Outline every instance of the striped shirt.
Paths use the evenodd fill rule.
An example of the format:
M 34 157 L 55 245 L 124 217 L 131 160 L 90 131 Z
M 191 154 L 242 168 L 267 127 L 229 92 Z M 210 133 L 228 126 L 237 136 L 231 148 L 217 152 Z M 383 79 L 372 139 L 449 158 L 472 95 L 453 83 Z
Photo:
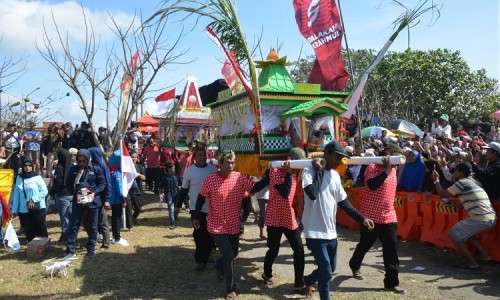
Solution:
M 485 221 L 490 220 L 496 220 L 496 215 L 486 192 L 472 180 L 469 178 L 462 178 L 453 185 L 446 190 L 452 195 L 460 197 L 459 199 L 467 213 L 470 218 L 476 220 L 481 220 Z

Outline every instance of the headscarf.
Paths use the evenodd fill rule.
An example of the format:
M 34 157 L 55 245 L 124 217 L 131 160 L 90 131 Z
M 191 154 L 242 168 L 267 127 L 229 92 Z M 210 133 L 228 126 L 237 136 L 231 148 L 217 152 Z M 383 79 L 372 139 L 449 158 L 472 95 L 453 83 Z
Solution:
M 423 161 L 419 152 L 414 150 L 413 151 L 415 157 L 415 161 L 411 162 L 407 161 L 404 167 L 398 182 L 398 187 L 410 192 L 422 192 L 424 187 L 425 175 L 425 165 Z
M 34 177 L 38 175 L 38 173 L 33 171 L 33 168 L 31 172 L 25 172 L 24 167 L 27 165 L 31 165 L 33 166 L 33 163 L 30 157 L 26 156 L 23 156 L 22 159 L 22 171 L 20 175 L 22 179 L 23 178 L 26 179 Z
M 58 151 L 57 156 L 57 160 L 58 162 L 56 168 L 62 176 L 63 187 L 65 182 L 66 184 L 69 169 L 71 166 L 71 157 L 69 151 L 63 148 Z

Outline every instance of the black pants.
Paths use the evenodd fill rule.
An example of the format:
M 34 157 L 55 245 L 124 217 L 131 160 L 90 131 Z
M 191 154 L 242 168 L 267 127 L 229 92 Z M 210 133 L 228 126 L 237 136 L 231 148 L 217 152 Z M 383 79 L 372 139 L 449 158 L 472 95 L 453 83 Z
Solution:
M 154 190 L 154 193 L 157 194 L 159 193 L 159 190 L 161 178 L 161 170 L 158 166 L 158 168 L 146 168 L 146 182 L 147 186 L 150 190 Z
M 216 262 L 216 269 L 223 269 L 226 286 L 227 294 L 237 290 L 236 289 L 235 277 L 234 260 L 238 256 L 239 241 L 239 234 L 211 234 L 222 256 Z
M 277 227 L 267 226 L 267 231 L 268 235 L 267 240 L 268 251 L 266 253 L 264 263 L 264 275 L 268 278 L 272 278 L 272 266 L 279 252 L 281 239 L 282 235 L 284 234 L 288 241 L 293 251 L 293 259 L 295 278 L 294 287 L 303 287 L 304 283 L 303 279 L 305 262 L 304 253 L 304 249 L 299 229 L 291 230 L 284 227 Z
M 140 214 L 142 210 L 143 203 L 142 202 L 142 196 L 139 194 L 131 194 L 130 196 L 131 202 L 133 209 L 132 219 L 137 219 Z
M 45 217 L 46 215 L 46 208 L 38 210 L 29 210 L 28 213 L 19 213 L 20 220 L 23 224 L 27 241 L 29 242 L 38 236 L 41 237 L 48 237 L 48 235 Z
M 122 212 L 122 205 L 120 204 L 113 204 L 112 207 L 112 219 L 111 217 L 112 222 L 111 223 L 113 239 L 116 241 L 120 240 L 121 236 L 120 232 L 121 228 Z
M 350 269 L 354 271 L 361 269 L 360 268 L 365 255 L 373 245 L 377 238 L 381 241 L 382 245 L 383 259 L 385 271 L 384 286 L 386 288 L 392 288 L 399 285 L 398 273 L 399 267 L 397 236 L 397 223 L 383 224 L 375 223 L 374 229 L 370 231 L 365 226 L 361 226 L 360 235 L 360 241 L 357 245 L 352 257 L 349 262 Z
M 206 214 L 202 214 L 202 216 L 199 221 L 200 225 L 200 229 L 193 229 L 193 236 L 195 243 L 195 251 L 194 258 L 196 263 L 201 263 L 206 264 L 210 256 L 212 251 L 215 247 L 215 243 L 212 237 L 208 231 L 207 228 Z M 191 213 L 191 220 L 193 220 L 193 216 Z
M 244 198 L 242 203 L 242 207 L 240 213 L 240 233 L 243 233 L 244 231 L 244 222 L 246 222 L 252 210 L 251 202 L 251 198 Z
M 109 247 L 110 239 L 110 228 L 108 220 L 108 215 L 107 210 L 103 207 L 105 206 L 101 206 L 99 209 L 98 216 L 98 233 L 102 234 L 102 247 L 106 247 L 105 248 Z M 82 222 L 85 230 L 90 237 L 92 230 L 89 218 L 89 214 L 85 213 L 82 219 Z

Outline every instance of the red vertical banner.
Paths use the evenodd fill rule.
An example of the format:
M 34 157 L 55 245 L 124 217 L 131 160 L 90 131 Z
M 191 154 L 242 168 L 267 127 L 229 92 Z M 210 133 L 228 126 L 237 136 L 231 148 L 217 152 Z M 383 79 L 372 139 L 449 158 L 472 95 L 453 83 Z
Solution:
M 300 32 L 304 36 L 314 49 L 316 55 L 316 59 L 308 81 L 310 83 L 317 83 L 321 84 L 322 90 L 337 91 L 341 91 L 345 88 L 350 76 L 344 65 L 341 54 L 341 47 L 343 31 L 341 23 L 338 9 L 334 0 L 294 0 L 295 17 Z

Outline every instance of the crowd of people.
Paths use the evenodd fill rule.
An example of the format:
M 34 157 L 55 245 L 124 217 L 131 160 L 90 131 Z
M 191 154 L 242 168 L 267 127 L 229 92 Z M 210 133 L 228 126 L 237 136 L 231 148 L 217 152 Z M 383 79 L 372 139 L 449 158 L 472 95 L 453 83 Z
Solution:
M 310 296 L 317 290 L 321 299 L 330 299 L 330 284 L 337 265 L 337 246 L 336 214 L 339 207 L 361 224 L 360 239 L 349 261 L 352 277 L 359 280 L 366 279 L 361 270 L 364 257 L 377 239 L 381 240 L 385 273 L 383 285 L 387 290 L 400 294 L 406 291 L 400 286 L 397 230 L 398 222 L 394 206 L 396 191 L 405 191 L 438 194 L 445 198 L 458 197 L 459 202 L 466 210 L 468 218 L 457 223 L 448 234 L 467 261 L 460 266 L 469 269 L 477 269 L 481 261 L 492 260 L 473 236 L 496 225 L 496 213 L 490 203 L 500 201 L 500 134 L 498 130 L 488 136 L 477 129 L 469 134 L 461 128 L 452 131 L 447 115 L 442 115 L 421 138 L 388 137 L 387 132 L 364 139 L 349 139 L 347 143 L 315 141 L 322 151 L 322 159 L 316 158 L 303 170 L 291 169 L 291 161 L 307 158 L 306 152 L 298 147 L 291 148 L 283 167 L 269 169 L 263 177 L 253 179 L 235 170 L 236 156 L 231 150 L 219 153 L 216 165 L 209 162 L 213 154 L 201 142 L 191 141 L 187 151 L 178 151 L 159 146 L 154 136 L 144 139 L 136 123 L 132 123 L 126 134 L 125 140 L 137 172 L 137 177 L 127 196 L 123 195 L 119 151 L 112 151 L 109 135 L 104 127 L 100 129 L 98 138 L 104 149 L 97 147 L 85 121 L 75 131 L 68 122 L 61 127 L 53 124 L 44 137 L 32 126 L 22 134 L 11 124 L 2 135 L 8 156 L 15 152 L 24 154 L 18 163 L 8 164 L 17 174 L 10 205 L 11 213 L 18 214 L 28 242 L 36 236 L 47 236 L 45 217 L 49 197 L 55 200 L 60 219 L 61 233 L 59 242 L 66 245 L 66 260 L 75 256 L 77 237 L 82 224 L 88 236 L 87 257 L 95 257 L 97 240 L 102 240 L 101 250 L 106 251 L 111 243 L 126 247 L 130 243 L 120 236 L 122 216 L 126 221 L 126 227 L 131 231 L 141 212 L 144 189 L 164 199 L 168 206 L 168 227 L 174 231 L 180 209 L 185 204 L 191 215 L 195 250 L 194 254 L 195 270 L 202 272 L 216 248 L 221 253 L 216 265 L 218 276 L 225 279 L 226 299 L 234 299 L 238 295 L 234 261 L 238 254 L 242 224 L 248 215 L 250 196 L 256 195 L 260 211 L 256 216 L 260 229 L 259 237 L 266 240 L 268 249 L 264 261 L 263 282 L 270 287 L 274 286 L 273 267 L 284 234 L 293 252 L 294 281 L 293 292 Z M 343 158 L 353 156 L 381 156 L 381 164 L 342 166 Z M 364 189 L 359 209 L 354 208 L 347 198 L 345 187 L 360 187 Z M 310 250 L 316 264 L 315 270 L 306 276 L 304 245 Z M 405 165 L 392 165 L 389 157 L 395 155 L 405 155 Z M 480 256 L 476 261 L 465 244 L 466 240 L 476 247 Z M 111 227 L 108 221 L 108 211 L 111 211 Z M 50 178 L 48 188 L 43 177 Z

